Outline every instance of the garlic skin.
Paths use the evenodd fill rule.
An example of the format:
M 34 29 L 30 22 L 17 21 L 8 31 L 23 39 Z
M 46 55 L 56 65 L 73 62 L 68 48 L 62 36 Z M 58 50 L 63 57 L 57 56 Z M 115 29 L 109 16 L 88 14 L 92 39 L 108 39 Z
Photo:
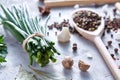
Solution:
M 78 65 L 79 69 L 84 72 L 88 70 L 90 66 L 90 65 L 80 60 L 79 59 Z
M 62 63 L 63 67 L 67 69 L 71 69 L 73 65 L 73 63 L 74 63 L 72 58 L 68 56 L 66 56 L 62 61 Z
M 59 42 L 63 42 L 64 43 L 69 41 L 70 39 L 70 35 L 69 28 L 67 27 L 63 27 L 62 31 L 61 32 L 58 36 L 58 40 Z

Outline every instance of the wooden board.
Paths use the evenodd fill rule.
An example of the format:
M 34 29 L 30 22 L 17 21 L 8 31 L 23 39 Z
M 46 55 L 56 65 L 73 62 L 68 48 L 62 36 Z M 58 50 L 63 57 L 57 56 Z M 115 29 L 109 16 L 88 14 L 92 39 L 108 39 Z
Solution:
M 99 4 L 112 3 L 119 2 L 120 0 L 44 0 L 45 5 L 51 7 L 64 6 L 71 6 L 76 4 L 85 5 L 95 4 Z

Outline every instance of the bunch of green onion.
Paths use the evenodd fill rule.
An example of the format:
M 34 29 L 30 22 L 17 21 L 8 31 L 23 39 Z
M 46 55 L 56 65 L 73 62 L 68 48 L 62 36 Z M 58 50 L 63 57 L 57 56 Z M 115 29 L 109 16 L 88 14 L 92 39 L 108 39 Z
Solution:
M 20 7 L 12 6 L 11 8 L 7 8 L 2 5 L 0 5 L 0 6 L 3 11 L 4 15 L 1 15 L 0 13 L 0 21 L 6 29 L 10 31 L 19 42 L 23 43 L 26 38 L 28 38 L 28 36 L 34 34 L 34 33 L 38 33 L 44 35 L 46 35 L 46 26 L 48 19 L 46 21 L 45 26 L 42 26 L 40 22 L 41 22 L 41 18 L 37 17 L 30 17 L 28 10 L 26 6 L 18 6 Z M 60 53 L 55 49 L 54 45 L 55 43 L 51 41 L 47 40 L 47 38 L 42 36 L 34 36 L 30 38 L 25 45 L 25 49 L 29 56 L 31 66 L 33 62 L 33 60 L 39 64 L 39 65 L 43 67 L 44 66 L 50 62 L 51 59 L 52 62 L 56 62 L 55 54 L 56 52 L 59 56 Z

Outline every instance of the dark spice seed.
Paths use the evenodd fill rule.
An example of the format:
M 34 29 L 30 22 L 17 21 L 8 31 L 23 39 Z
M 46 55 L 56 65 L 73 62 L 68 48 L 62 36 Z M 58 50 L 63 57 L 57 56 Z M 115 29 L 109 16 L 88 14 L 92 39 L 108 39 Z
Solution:
M 105 47 L 108 49 L 108 46 Z
M 107 29 L 107 33 L 110 33 L 110 29 Z
M 73 51 L 76 51 L 77 49 L 77 43 L 73 43 L 73 48 L 72 46 Z
M 120 43 L 118 43 L 119 48 L 120 47 Z
M 61 17 L 61 13 L 59 11 L 59 17 Z
M 47 32 L 47 36 L 49 36 L 49 32 Z
M 113 34 L 111 34 L 111 38 L 113 38 Z
M 116 53 L 118 53 L 118 48 L 115 48 L 114 51 Z
M 112 42 L 113 41 L 108 41 L 108 46 L 111 46 Z
M 46 6 L 44 8 L 40 7 L 38 7 L 39 11 L 39 13 L 40 11 L 43 16 L 44 16 L 49 14 L 50 12 L 50 7 Z
M 113 10 L 114 17 L 116 14 L 117 9 L 115 7 Z
M 114 57 L 114 54 L 111 54 L 111 57 Z
M 119 58 L 116 59 L 119 60 Z

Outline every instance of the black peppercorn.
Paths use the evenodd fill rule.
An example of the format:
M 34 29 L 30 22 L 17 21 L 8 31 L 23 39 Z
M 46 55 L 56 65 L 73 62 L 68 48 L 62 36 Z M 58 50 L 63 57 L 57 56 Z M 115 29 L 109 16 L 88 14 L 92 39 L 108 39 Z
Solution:
M 118 43 L 119 48 L 120 47 L 120 43 Z
M 112 42 L 113 41 L 108 41 L 108 46 L 111 46 Z
M 73 43 L 73 48 L 72 46 L 73 51 L 76 51 L 77 49 L 77 44 L 75 43 Z
M 108 49 L 108 46 L 105 47 Z
M 118 48 L 115 48 L 114 51 L 116 53 L 118 53 Z
M 113 34 L 111 34 L 111 38 L 113 38 Z
M 47 32 L 47 36 L 49 36 L 49 32 Z

